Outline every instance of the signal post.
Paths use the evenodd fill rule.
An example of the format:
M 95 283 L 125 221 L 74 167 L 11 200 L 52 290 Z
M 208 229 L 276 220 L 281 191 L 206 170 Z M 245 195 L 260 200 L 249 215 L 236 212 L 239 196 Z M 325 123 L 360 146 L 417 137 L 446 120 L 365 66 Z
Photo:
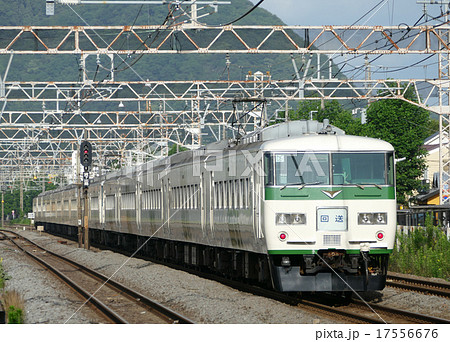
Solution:
M 89 228 L 88 223 L 89 207 L 88 198 L 89 176 L 89 167 L 92 162 L 92 147 L 91 143 L 87 141 L 82 141 L 80 148 L 80 160 L 81 164 L 84 168 L 83 177 L 83 181 L 82 185 L 83 189 L 84 207 L 84 217 L 82 221 L 83 228 L 84 234 L 84 249 L 90 249 L 89 238 Z M 83 240 L 79 234 L 79 241 Z

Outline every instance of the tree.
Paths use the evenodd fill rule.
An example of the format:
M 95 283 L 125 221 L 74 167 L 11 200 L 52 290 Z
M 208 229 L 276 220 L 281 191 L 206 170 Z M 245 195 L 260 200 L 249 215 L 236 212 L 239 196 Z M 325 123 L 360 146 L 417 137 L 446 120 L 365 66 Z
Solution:
M 402 160 L 396 163 L 397 187 L 397 203 L 408 204 L 408 199 L 421 184 L 420 178 L 426 168 L 425 157 L 427 152 L 422 146 L 425 138 L 429 135 L 432 124 L 430 117 L 429 112 L 417 106 L 402 100 L 390 99 L 384 99 L 370 104 L 367 111 L 367 123 L 364 130 L 365 134 L 369 136 L 387 141 L 392 144 L 396 152 L 396 159 Z M 410 87 L 405 94 L 405 98 L 412 101 L 417 101 L 415 94 Z
M 350 111 L 344 109 L 337 100 L 325 101 L 322 109 L 321 101 L 313 100 L 300 101 L 298 111 L 293 116 L 290 112 L 290 120 L 307 120 L 311 118 L 322 123 L 324 119 L 329 119 L 331 124 L 344 130 L 346 134 L 355 135 L 359 135 L 362 131 L 362 126 L 359 119 L 353 118 L 353 117 Z

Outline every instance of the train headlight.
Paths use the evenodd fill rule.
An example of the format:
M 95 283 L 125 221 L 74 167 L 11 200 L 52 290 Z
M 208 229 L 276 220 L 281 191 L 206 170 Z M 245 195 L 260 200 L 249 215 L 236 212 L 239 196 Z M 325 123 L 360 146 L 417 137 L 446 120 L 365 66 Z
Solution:
M 376 224 L 387 224 L 387 214 L 385 213 L 378 213 L 374 214 Z
M 291 224 L 295 225 L 298 224 L 306 224 L 306 216 L 303 214 L 291 214 Z
M 276 216 L 276 225 L 295 225 L 306 224 L 306 216 L 305 214 L 297 213 L 277 213 Z
M 277 214 L 276 217 L 276 223 L 277 225 L 281 225 L 288 224 L 287 219 L 287 214 Z
M 359 213 L 358 216 L 358 224 L 363 225 L 383 225 L 387 224 L 387 213 Z

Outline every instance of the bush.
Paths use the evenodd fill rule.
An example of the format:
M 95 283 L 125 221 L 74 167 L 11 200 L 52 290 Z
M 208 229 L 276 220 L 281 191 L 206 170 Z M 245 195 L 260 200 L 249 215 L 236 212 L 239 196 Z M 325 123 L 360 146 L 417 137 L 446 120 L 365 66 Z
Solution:
M 8 315 L 8 324 L 22 324 L 24 323 L 23 318 L 23 313 L 22 309 L 16 308 L 14 306 L 10 306 L 7 311 Z
M 9 279 L 9 278 L 6 272 L 3 267 L 2 263 L 2 259 L 0 259 L 0 290 L 2 290 L 5 286 L 5 281 Z
M 9 308 L 6 311 L 8 323 L 13 324 L 20 324 L 24 323 L 24 301 L 21 295 L 13 290 L 3 293 L 3 303 L 5 308 Z
M 444 233 L 438 227 L 433 226 L 431 217 L 427 217 L 424 228 L 415 230 L 409 234 L 397 234 L 397 247 L 395 248 L 391 258 L 390 269 L 401 273 L 414 274 L 419 276 L 440 278 L 450 280 L 450 243 Z

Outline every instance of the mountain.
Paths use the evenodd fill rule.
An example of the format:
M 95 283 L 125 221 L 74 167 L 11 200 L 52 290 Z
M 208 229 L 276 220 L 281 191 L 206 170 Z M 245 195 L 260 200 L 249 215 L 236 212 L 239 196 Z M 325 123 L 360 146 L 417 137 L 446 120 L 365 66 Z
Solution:
M 145 25 L 158 25 L 164 23 L 168 13 L 168 5 L 71 5 L 73 6 L 56 5 L 54 16 L 45 16 L 45 1 L 27 0 L 0 0 L 0 21 L 2 26 L 30 26 L 34 25 L 51 26 L 64 26 Z M 165 54 L 157 55 L 151 55 L 114 57 L 114 65 L 116 69 L 116 79 L 129 81 L 142 79 L 159 80 L 210 80 L 227 79 L 226 56 L 215 54 Z M 44 56 L 40 55 L 33 56 L 15 55 L 7 81 L 78 81 L 81 75 L 79 69 L 80 55 L 67 56 L 57 55 Z M 231 54 L 230 59 L 230 79 L 242 80 L 248 72 L 269 72 L 274 79 L 294 79 L 294 72 L 290 55 L 248 54 Z M 199 20 L 208 24 L 217 24 L 226 23 L 239 17 L 254 6 L 249 0 L 233 0 L 231 5 L 220 5 L 217 12 Z M 237 25 L 281 25 L 285 24 L 277 17 L 262 8 L 258 8 L 235 24 Z M 87 61 L 87 69 L 89 77 L 98 80 L 106 79 L 109 72 L 97 67 L 97 56 L 91 56 Z M 173 49 L 180 51 L 191 43 L 181 34 L 177 34 L 176 41 L 171 42 Z M 266 34 L 250 30 L 246 32 L 239 32 L 249 42 L 262 40 L 257 35 Z M 146 43 L 152 43 L 154 48 L 164 37 L 164 32 L 153 32 Z M 11 32 L 1 31 L 0 36 L 0 49 L 12 40 L 7 35 L 17 34 L 16 30 Z M 230 49 L 240 44 L 235 38 L 224 34 L 222 38 Z M 282 48 L 288 41 L 281 39 L 271 39 L 272 49 Z M 0 74 L 5 69 L 9 56 L 2 55 L 0 59 Z M 119 45 L 133 50 L 133 45 L 125 37 Z M 110 62 L 106 56 L 100 56 L 100 63 L 108 68 Z M 299 44 L 303 44 L 303 39 L 294 33 L 290 32 L 291 37 Z M 30 35 L 29 46 L 38 45 L 37 40 Z M 198 35 L 209 36 L 207 30 L 199 30 Z M 302 60 L 297 56 L 297 66 L 301 68 Z M 176 11 L 173 16 L 179 16 L 183 11 Z M 96 32 L 100 36 L 108 34 L 107 32 Z M 186 15 L 178 20 L 186 20 Z M 132 68 L 126 66 L 127 62 Z M 127 59 L 125 64 L 122 59 Z

